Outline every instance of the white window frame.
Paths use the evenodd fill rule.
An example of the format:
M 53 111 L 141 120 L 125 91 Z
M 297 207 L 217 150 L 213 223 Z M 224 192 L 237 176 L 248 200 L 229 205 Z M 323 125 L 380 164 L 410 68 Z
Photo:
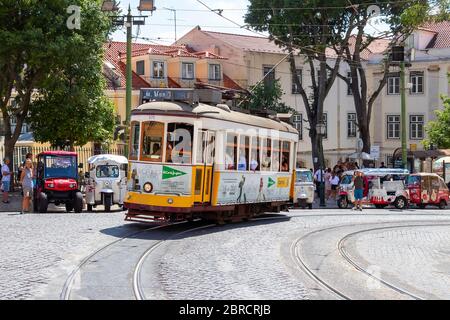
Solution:
M 295 78 L 293 77 L 297 77 L 299 80 L 300 84 L 302 84 L 302 77 L 303 73 L 301 68 L 297 69 L 295 75 L 292 76 L 292 94 L 300 94 L 300 88 L 297 88 L 296 84 L 294 80 Z
M 154 61 L 152 61 L 152 78 L 155 79 L 164 79 L 165 77 L 165 63 L 164 61 L 156 60 Z M 158 70 L 160 74 L 156 76 L 155 75 L 155 65 L 157 65 L 158 64 L 162 65 L 161 66 Z
M 352 87 L 351 89 L 352 82 L 352 78 L 351 73 L 349 70 L 347 73 L 347 78 L 349 82 L 348 84 L 347 82 L 347 94 L 348 96 L 352 96 L 353 94 Z
M 389 75 L 387 81 L 387 94 L 390 95 L 399 95 L 400 93 L 400 76 L 397 74 L 393 75 Z
M 386 118 L 386 129 L 387 139 L 392 140 L 396 140 L 400 139 L 401 130 L 401 126 L 400 115 L 393 114 L 391 115 L 387 115 Z M 398 136 L 394 133 L 398 132 Z M 398 125 L 398 130 L 396 128 Z
M 419 114 L 409 115 L 409 123 L 410 139 L 413 140 L 420 140 L 424 139 L 424 134 L 425 116 Z
M 209 64 L 208 67 L 208 79 L 211 80 L 215 81 L 219 81 L 222 79 L 221 70 L 221 65 L 219 64 Z
M 410 72 L 410 81 L 412 84 L 412 86 L 410 90 L 410 94 L 424 94 L 424 80 L 425 82 L 424 72 L 422 71 L 414 71 Z M 421 82 L 420 87 L 421 85 L 421 90 L 419 90 L 419 81 L 421 78 Z
M 351 112 L 347 113 L 347 136 L 348 138 L 352 138 L 356 137 L 357 133 L 357 124 L 356 126 L 357 120 L 356 113 L 354 112 Z
M 195 77 L 195 64 L 192 62 L 183 62 L 181 63 L 182 73 L 182 79 L 185 80 L 193 80 Z M 188 75 L 189 69 L 186 67 L 191 66 L 192 66 L 192 77 L 189 77 Z
M 299 140 L 302 141 L 303 139 L 303 114 L 301 113 L 297 113 L 299 114 L 294 114 L 293 117 L 292 121 L 294 128 L 296 128 L 298 130 L 299 134 Z

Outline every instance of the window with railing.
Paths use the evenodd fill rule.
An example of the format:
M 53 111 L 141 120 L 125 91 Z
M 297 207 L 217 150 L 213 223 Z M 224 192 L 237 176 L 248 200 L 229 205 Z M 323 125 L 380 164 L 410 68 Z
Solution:
M 153 61 L 153 66 L 152 77 L 156 79 L 160 79 L 165 77 L 164 70 L 164 62 L 160 61 Z

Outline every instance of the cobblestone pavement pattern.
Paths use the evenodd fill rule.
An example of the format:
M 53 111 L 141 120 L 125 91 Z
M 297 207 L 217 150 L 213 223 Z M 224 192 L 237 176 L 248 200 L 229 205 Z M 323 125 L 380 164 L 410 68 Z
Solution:
M 53 298 L 58 299 L 60 290 L 66 278 L 79 262 L 86 256 L 97 248 L 112 241 L 136 228 L 135 224 L 126 224 L 123 220 L 124 216 L 123 212 L 69 214 L 65 213 L 47 214 L 33 214 L 19 215 L 15 213 L 1 212 L 0 217 L 0 299 L 26 299 Z M 55 282 L 54 286 L 48 287 Z
M 356 214 L 348 210 L 294 210 L 287 214 L 288 219 L 270 220 L 229 225 L 196 231 L 182 238 L 170 240 L 161 245 L 143 266 L 144 280 L 149 278 L 144 276 L 149 273 L 158 283 L 146 284 L 153 289 L 145 292 L 147 298 L 192 299 L 301 299 L 334 298 L 318 291 L 300 272 L 290 256 L 290 245 L 300 236 L 316 229 L 339 225 L 405 221 L 450 221 L 450 211 L 420 210 L 403 211 L 369 210 Z M 143 225 L 123 222 L 123 212 L 110 213 L 56 214 L 40 214 L 20 215 L 9 213 L 0 213 L 0 253 L 1 257 L 0 272 L 0 299 L 21 299 L 58 298 L 66 278 L 81 260 L 92 252 L 126 234 L 143 229 Z M 449 270 L 449 244 L 448 228 L 418 229 L 409 231 L 397 229 L 382 234 L 369 233 L 350 239 L 356 243 L 357 252 L 362 258 L 387 270 L 400 267 L 398 273 L 404 276 L 403 281 L 409 281 L 418 278 L 423 290 L 435 290 L 425 283 L 435 276 L 443 277 L 442 286 L 437 286 L 436 296 L 449 298 L 443 292 L 448 283 L 448 273 L 441 270 Z

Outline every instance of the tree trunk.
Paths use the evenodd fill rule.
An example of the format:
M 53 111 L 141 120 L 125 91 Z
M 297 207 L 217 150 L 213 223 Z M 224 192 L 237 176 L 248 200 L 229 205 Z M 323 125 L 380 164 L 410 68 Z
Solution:
M 312 152 L 312 157 L 313 161 L 314 171 L 318 170 L 322 164 L 325 168 L 325 164 L 323 150 L 323 140 L 321 136 L 317 134 L 317 130 L 316 132 L 315 127 L 311 128 L 309 134 L 311 142 Z M 317 161 L 314 160 L 317 159 Z

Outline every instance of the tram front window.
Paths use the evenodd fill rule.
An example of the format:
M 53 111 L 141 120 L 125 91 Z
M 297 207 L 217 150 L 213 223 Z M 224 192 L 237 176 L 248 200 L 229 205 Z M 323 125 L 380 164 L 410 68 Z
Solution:
M 154 162 L 162 162 L 162 157 L 164 129 L 164 124 L 159 122 L 145 122 L 143 125 L 143 135 L 142 152 L 142 156 L 143 160 Z
M 129 154 L 130 159 L 137 159 L 138 155 L 139 144 L 140 134 L 140 123 L 136 122 L 133 122 L 131 126 L 131 134 L 130 145 L 131 145 L 130 152 L 130 156 Z
M 166 162 L 171 163 L 188 164 L 192 164 L 192 156 L 193 134 L 193 125 L 184 123 L 168 123 L 167 139 L 166 158 Z

